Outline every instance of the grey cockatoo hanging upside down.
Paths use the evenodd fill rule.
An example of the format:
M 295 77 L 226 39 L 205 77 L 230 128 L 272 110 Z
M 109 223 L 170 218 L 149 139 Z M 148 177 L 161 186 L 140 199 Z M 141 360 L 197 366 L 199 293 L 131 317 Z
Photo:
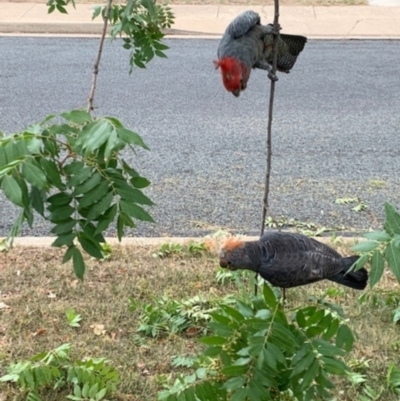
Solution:
M 214 62 L 216 67 L 221 69 L 223 83 L 226 89 L 238 98 L 240 92 L 246 89 L 252 67 L 268 71 L 268 77 L 272 80 L 277 80 L 277 77 L 272 73 L 273 51 L 273 38 L 274 28 L 273 24 L 261 25 L 260 15 L 255 12 L 250 10 L 241 14 L 232 21 L 227 28 L 219 44 L 218 51 L 218 60 Z M 278 49 L 277 70 L 281 72 L 289 73 L 294 65 L 299 54 L 304 48 L 307 38 L 303 36 L 293 35 L 279 34 Z

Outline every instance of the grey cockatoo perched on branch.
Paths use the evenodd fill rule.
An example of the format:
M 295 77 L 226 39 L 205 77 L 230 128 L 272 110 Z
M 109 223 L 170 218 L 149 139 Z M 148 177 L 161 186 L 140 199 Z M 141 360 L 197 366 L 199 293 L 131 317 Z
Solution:
M 216 68 L 221 68 L 223 83 L 226 89 L 237 97 L 239 96 L 241 91 L 246 89 L 247 83 L 249 79 L 251 68 L 257 68 L 267 70 L 269 78 L 273 80 L 277 79 L 272 72 L 273 48 L 273 40 L 274 26 L 271 24 L 265 25 L 261 25 L 260 16 L 256 12 L 249 10 L 236 17 L 228 26 L 220 42 L 218 49 L 218 61 L 215 61 Z M 303 36 L 280 34 L 280 38 L 278 44 L 278 49 L 277 70 L 282 72 L 289 73 L 296 61 L 297 57 L 304 48 L 307 38 Z

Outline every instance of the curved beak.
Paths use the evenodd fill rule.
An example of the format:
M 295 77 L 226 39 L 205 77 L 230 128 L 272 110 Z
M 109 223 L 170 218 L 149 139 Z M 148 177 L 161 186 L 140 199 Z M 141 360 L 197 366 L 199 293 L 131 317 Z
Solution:
M 220 267 L 226 268 L 228 267 L 228 263 L 226 259 L 220 258 L 219 264 L 220 262 Z

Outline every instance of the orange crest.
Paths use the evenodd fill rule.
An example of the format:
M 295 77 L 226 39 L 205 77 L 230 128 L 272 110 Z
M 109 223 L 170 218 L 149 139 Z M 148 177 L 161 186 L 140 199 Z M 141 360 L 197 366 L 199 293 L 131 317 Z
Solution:
M 236 237 L 229 237 L 222 246 L 222 249 L 229 252 L 234 250 L 238 248 L 240 248 L 244 246 L 244 241 Z

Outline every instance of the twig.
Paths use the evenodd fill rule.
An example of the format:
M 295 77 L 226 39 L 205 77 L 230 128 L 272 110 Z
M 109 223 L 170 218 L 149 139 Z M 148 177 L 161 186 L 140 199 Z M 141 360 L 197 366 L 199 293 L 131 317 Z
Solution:
M 265 181 L 265 188 L 263 202 L 263 207 L 262 216 L 260 237 L 264 234 L 265 222 L 269 207 L 269 201 L 268 199 L 270 187 L 271 161 L 272 157 L 272 130 L 273 108 L 275 89 L 275 80 L 271 80 L 268 118 L 267 139 L 267 161 Z M 279 24 L 279 0 L 274 0 L 274 19 L 273 48 L 273 52 L 272 75 L 275 76 L 277 69 L 278 48 L 279 32 L 280 27 Z M 258 273 L 256 273 L 255 294 L 257 297 L 258 287 L 257 283 L 258 281 Z
M 94 108 L 93 104 L 96 87 L 97 79 L 101 57 L 108 25 L 109 15 L 113 0 L 108 0 L 107 2 L 103 19 L 104 21 L 102 33 L 100 38 L 99 47 L 96 60 L 93 69 L 92 83 L 89 95 L 87 111 L 89 114 Z

